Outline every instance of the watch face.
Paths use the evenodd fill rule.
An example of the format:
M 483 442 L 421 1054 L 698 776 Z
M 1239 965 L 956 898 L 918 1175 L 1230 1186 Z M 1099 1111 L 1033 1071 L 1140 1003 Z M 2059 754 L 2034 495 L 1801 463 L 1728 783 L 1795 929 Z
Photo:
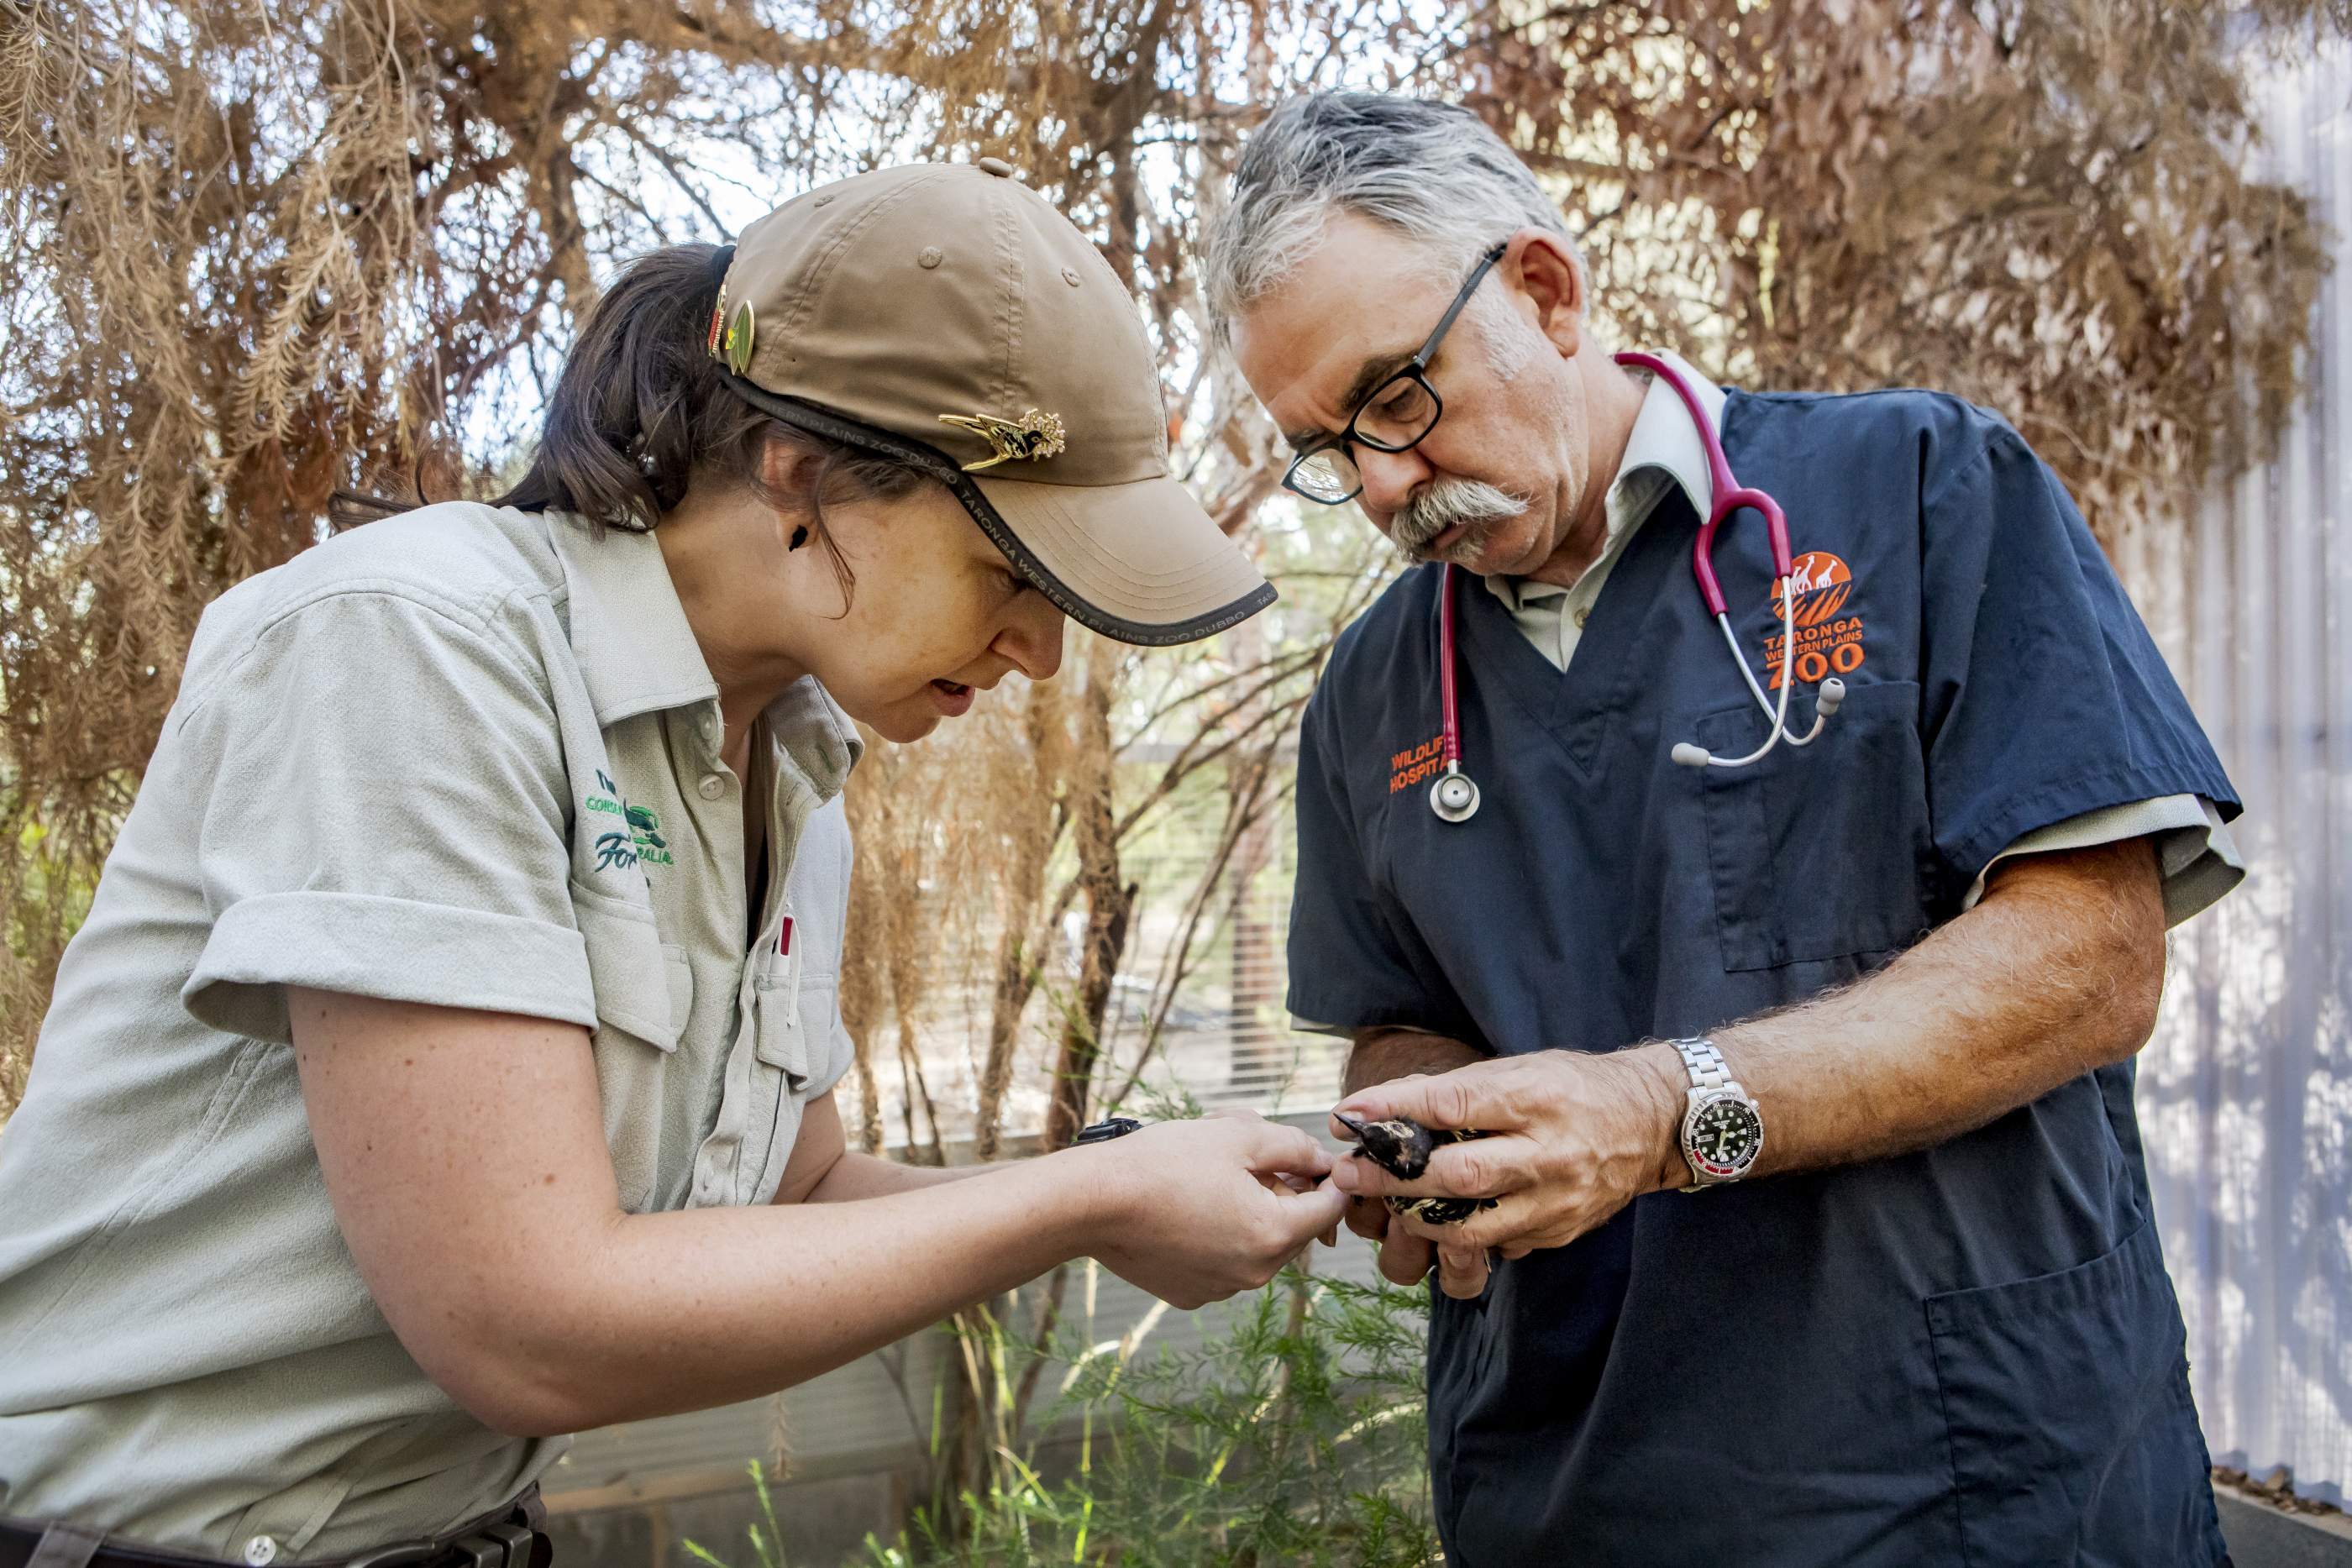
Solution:
M 1687 1116 L 1684 1143 L 1693 1160 L 1709 1176 L 1730 1177 L 1742 1174 L 1759 1153 L 1762 1136 L 1761 1121 L 1754 1108 L 1741 1098 L 1728 1093 L 1705 1100 Z

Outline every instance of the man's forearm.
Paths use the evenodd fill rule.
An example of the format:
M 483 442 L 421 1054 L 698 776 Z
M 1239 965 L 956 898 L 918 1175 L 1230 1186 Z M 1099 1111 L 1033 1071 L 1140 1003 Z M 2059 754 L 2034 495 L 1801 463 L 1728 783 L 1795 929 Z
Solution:
M 1456 1040 L 1422 1031 L 1400 1029 L 1380 1029 L 1359 1031 L 1355 1036 L 1343 1077 L 1343 1093 L 1353 1093 L 1368 1086 L 1414 1074 L 1438 1074 L 1486 1058 L 1485 1054 Z
M 1756 1177 L 1852 1163 L 1931 1145 L 1992 1121 L 2098 1066 L 2128 1057 L 2151 1031 L 2162 980 L 2164 925 L 2158 866 L 2146 839 L 2007 862 L 1983 901 L 1871 977 L 1786 1011 L 1725 1027 L 1713 1034 L 1734 1075 L 1759 1105 L 1765 1134 Z M 1404 1228 L 1461 1249 L 1492 1248 L 1507 1260 L 1574 1241 L 1646 1193 L 1689 1183 L 1678 1140 L 1688 1078 L 1672 1044 L 1654 1042 L 1601 1056 L 1564 1049 L 1502 1058 L 1412 1082 L 1368 1088 L 1351 1096 L 1357 1114 L 1412 1116 L 1436 1127 L 1481 1129 L 1502 1136 L 1439 1147 L 1423 1176 L 1408 1184 L 1360 1158 L 1341 1161 L 1333 1183 L 1352 1198 L 1399 1195 L 1496 1197 L 1496 1206 L 1437 1231 L 1409 1215 Z M 1474 1265 L 1444 1282 L 1456 1295 L 1475 1292 L 1483 1275 Z
M 1737 1078 L 1762 1109 L 1767 1136 L 1754 1176 L 1845 1164 L 1927 1147 L 1990 1122 L 2098 1066 L 2127 1058 L 2151 1033 L 2162 982 L 2164 923 L 2158 874 L 2150 841 L 2137 841 L 2021 860 L 2001 872 L 1982 901 L 1874 976 L 1793 1009 L 1725 1029 L 1713 1036 Z M 1650 1046 L 1640 1052 L 1660 1085 L 1669 1122 L 1661 1151 L 1661 1186 L 1684 1186 L 1689 1176 L 1675 1143 L 1687 1080 L 1672 1047 Z

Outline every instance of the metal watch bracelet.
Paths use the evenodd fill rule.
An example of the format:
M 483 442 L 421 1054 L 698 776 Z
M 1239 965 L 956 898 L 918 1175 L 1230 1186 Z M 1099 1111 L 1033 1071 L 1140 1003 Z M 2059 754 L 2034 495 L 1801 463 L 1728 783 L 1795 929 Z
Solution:
M 1701 1036 L 1672 1040 L 1691 1082 L 1678 1131 L 1678 1146 L 1693 1178 L 1685 1192 L 1692 1193 L 1740 1181 L 1760 1154 L 1764 1134 L 1760 1111 L 1734 1076 L 1717 1045 Z

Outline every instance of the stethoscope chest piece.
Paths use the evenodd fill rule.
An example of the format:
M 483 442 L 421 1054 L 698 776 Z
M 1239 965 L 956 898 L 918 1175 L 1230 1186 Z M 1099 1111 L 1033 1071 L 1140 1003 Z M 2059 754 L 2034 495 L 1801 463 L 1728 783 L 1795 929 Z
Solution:
M 1432 787 L 1429 796 L 1431 808 L 1436 816 L 1448 823 L 1461 823 L 1476 814 L 1480 802 L 1480 794 L 1475 783 L 1468 776 L 1458 771 L 1450 770 L 1439 778 Z

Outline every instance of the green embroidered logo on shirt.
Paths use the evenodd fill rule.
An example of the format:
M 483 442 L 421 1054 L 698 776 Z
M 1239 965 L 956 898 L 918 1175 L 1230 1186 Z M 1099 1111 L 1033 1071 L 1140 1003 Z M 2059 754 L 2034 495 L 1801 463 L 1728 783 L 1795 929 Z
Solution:
M 614 781 L 599 768 L 596 779 L 605 794 L 589 794 L 584 804 L 588 810 L 619 816 L 626 826 L 600 834 L 595 841 L 598 868 L 674 864 L 674 858 L 660 832 L 657 815 L 648 809 L 626 803 Z

